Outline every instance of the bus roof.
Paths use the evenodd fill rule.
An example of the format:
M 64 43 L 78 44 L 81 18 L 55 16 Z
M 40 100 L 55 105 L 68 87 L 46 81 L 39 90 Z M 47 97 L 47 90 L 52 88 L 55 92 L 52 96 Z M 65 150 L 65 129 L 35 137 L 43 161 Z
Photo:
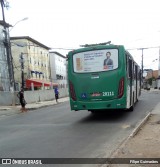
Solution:
M 98 45 L 87 46 L 89 47 L 84 47 L 73 50 L 68 53 L 68 54 L 72 53 L 73 54 L 80 52 L 88 51 L 92 50 L 107 49 L 108 48 L 109 49 L 113 49 L 123 47 L 124 49 L 124 46 L 122 45 L 115 45 L 111 44 L 107 45 L 103 45 L 97 44 Z

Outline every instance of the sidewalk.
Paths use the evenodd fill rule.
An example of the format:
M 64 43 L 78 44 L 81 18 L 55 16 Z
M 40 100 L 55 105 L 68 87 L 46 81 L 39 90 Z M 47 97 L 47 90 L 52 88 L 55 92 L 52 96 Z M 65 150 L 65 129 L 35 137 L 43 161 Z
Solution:
M 20 113 L 20 110 L 21 106 L 19 105 L 15 105 L 17 106 L 0 106 L 0 116 L 5 115 L 11 115 Z M 26 105 L 27 110 L 31 110 L 40 108 L 53 105 L 57 104 L 56 101 L 57 100 L 53 100 L 51 101 L 47 101 L 32 103 Z M 69 100 L 69 97 L 66 97 L 58 99 L 59 103 L 61 103 Z
M 129 158 L 130 160 L 134 160 L 134 158 L 152 158 L 153 161 L 155 158 L 159 158 L 158 164 L 139 164 L 141 163 L 133 164 L 119 164 L 103 165 L 103 167 L 160 167 L 160 101 L 155 107 L 139 124 L 134 130 L 130 136 L 122 143 L 116 151 L 113 152 L 110 158 L 120 158 L 124 159 L 125 158 Z M 157 91 L 156 93 L 160 93 L 160 90 L 159 92 Z

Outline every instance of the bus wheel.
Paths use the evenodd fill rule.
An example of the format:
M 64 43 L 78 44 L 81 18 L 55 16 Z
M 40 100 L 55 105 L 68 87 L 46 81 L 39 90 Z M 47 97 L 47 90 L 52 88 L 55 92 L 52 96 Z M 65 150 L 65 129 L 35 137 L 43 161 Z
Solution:
M 133 96 L 133 100 L 132 105 L 129 109 L 130 112 L 134 111 L 134 93 Z
M 127 112 L 132 112 L 134 109 L 134 104 L 132 104 L 132 106 L 125 111 Z
M 134 103 L 129 109 L 130 112 L 134 111 Z
M 134 93 L 133 96 L 132 105 L 127 111 L 131 112 L 134 111 Z
M 97 112 L 94 110 L 90 110 L 91 113 L 94 114 Z

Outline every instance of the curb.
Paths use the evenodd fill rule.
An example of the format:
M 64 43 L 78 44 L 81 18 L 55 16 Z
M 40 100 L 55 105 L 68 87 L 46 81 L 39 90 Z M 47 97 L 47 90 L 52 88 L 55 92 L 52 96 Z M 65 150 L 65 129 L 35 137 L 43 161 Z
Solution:
M 30 107 L 28 108 L 26 107 L 27 110 L 36 110 L 41 108 L 45 108 L 45 107 L 53 106 L 59 104 L 66 102 L 66 101 L 62 101 L 57 103 L 47 104 L 46 105 L 37 106 L 37 107 Z M 68 100 L 67 100 L 68 101 Z
M 13 109 L 11 108 L 3 107 L 5 108 L 1 108 L 0 110 L 0 117 L 3 116 L 7 116 L 15 114 L 20 114 L 21 112 L 20 113 L 20 108 L 18 108 L 18 107 Z M 38 109 L 47 107 L 56 105 L 64 102 L 68 101 L 68 98 L 67 100 L 61 101 L 57 103 L 48 104 L 37 106 L 39 105 L 36 106 L 27 108 L 26 106 L 26 108 L 28 111 L 33 110 L 37 110 Z M 4 113 L 6 112 L 2 113 L 1 112 L 2 111 L 6 111 L 9 110 L 11 110 L 8 112 Z M 10 111 L 12 110 L 14 111 Z
M 8 112 L 4 113 L 6 112 L 0 113 L 0 117 L 13 115 L 18 114 L 21 112 L 18 110 L 14 110 L 10 112 Z
M 0 111 L 9 110 L 10 110 L 9 106 L 8 108 L 4 107 L 5 108 L 0 108 Z
M 115 150 L 110 154 L 110 158 L 115 158 L 118 153 L 123 149 L 121 148 L 124 148 L 127 143 L 130 139 L 131 138 L 135 136 L 141 128 L 147 121 L 152 114 L 151 113 L 150 111 L 145 117 L 136 127 L 129 136 L 122 141 L 116 149 L 117 150 Z M 110 165 L 106 166 L 109 167 L 110 167 Z
M 132 132 L 129 136 L 128 138 L 134 137 L 145 123 L 146 123 L 150 116 L 152 115 L 150 111 L 146 116 L 138 125 Z
M 25 108 L 28 110 L 36 110 L 42 108 L 43 108 L 47 107 L 52 106 L 57 104 L 49 104 L 47 105 L 35 107 L 26 108 L 28 107 Z

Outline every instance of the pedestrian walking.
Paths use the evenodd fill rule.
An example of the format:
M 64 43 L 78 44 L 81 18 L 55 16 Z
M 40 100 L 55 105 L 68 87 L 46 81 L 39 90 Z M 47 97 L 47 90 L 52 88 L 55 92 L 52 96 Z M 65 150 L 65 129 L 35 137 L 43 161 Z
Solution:
M 17 96 L 19 99 L 21 106 L 21 110 L 20 108 L 21 112 L 27 112 L 26 107 L 25 109 L 26 102 L 24 96 L 24 91 L 22 87 L 21 89 L 18 93 Z
M 58 103 L 59 95 L 58 87 L 55 87 L 54 90 L 56 102 Z

